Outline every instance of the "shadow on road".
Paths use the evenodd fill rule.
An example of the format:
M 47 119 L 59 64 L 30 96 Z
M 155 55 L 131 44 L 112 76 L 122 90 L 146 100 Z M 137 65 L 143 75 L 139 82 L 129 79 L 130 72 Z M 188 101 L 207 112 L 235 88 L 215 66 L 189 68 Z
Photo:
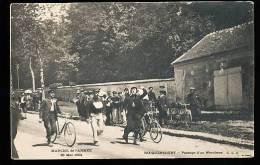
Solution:
M 39 143 L 41 144 L 36 144 L 32 145 L 33 147 L 42 146 L 48 146 L 48 143 Z
M 48 146 L 48 143 L 39 143 L 41 144 L 35 144 L 31 146 L 33 147 L 44 146 Z M 58 143 L 54 143 L 52 144 L 57 144 L 62 146 L 66 146 L 68 145 Z
M 88 145 L 95 146 L 99 146 L 99 145 L 92 143 L 77 143 L 77 145 Z

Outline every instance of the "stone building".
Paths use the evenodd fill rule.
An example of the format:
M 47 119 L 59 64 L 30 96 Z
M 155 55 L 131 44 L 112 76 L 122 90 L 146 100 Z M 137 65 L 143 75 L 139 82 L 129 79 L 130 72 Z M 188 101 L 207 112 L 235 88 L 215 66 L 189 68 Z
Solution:
M 183 100 L 188 93 L 191 86 L 195 87 L 198 93 L 201 97 L 208 110 L 212 109 L 221 110 L 228 110 L 253 109 L 254 95 L 254 22 L 250 22 L 241 25 L 208 34 L 184 54 L 170 64 L 174 67 L 176 91 L 176 97 L 177 97 Z

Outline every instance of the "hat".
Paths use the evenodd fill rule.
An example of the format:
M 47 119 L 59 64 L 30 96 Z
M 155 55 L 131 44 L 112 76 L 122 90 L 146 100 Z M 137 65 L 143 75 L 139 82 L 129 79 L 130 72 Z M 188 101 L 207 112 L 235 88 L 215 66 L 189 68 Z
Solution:
M 190 87 L 190 90 L 195 90 L 195 88 L 194 87 Z
M 137 91 L 137 87 L 131 87 L 130 91 L 131 90 L 135 88 Z
M 158 92 L 166 94 L 166 91 L 165 90 L 161 90 Z
M 153 89 L 153 87 L 149 87 L 148 89 L 152 89 L 151 88 Z
M 93 98 L 94 101 L 97 101 L 98 100 L 98 96 L 96 94 Z
M 77 94 L 80 93 L 80 90 L 77 90 L 76 94 L 77 92 Z
M 117 92 L 115 91 L 111 92 L 114 94 L 117 94 Z
M 49 93 L 53 93 L 56 92 L 52 89 L 51 89 L 47 92 Z

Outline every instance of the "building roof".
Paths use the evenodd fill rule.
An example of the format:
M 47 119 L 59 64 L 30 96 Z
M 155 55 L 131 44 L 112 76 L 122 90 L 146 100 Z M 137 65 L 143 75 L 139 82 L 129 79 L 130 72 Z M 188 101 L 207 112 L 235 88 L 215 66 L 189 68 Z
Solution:
M 197 43 L 189 50 L 181 56 L 171 63 L 171 65 L 193 59 L 211 55 L 213 54 L 222 52 L 238 48 L 245 46 L 253 46 L 254 38 L 254 31 L 253 27 L 254 23 L 253 21 L 243 24 L 230 28 L 225 29 L 208 34 Z

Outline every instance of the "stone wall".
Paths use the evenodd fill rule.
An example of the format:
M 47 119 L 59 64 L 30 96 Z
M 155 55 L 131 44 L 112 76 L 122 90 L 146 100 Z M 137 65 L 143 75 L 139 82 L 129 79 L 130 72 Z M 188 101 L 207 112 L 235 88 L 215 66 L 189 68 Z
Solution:
M 170 102 L 175 102 L 176 96 L 175 82 L 174 79 L 149 79 L 145 80 L 128 81 L 116 82 L 103 83 L 93 84 L 88 84 L 72 86 L 67 86 L 59 87 L 56 91 L 56 95 L 62 100 L 67 101 L 71 101 L 76 95 L 77 88 L 78 89 L 82 89 L 80 88 L 87 89 L 100 89 L 105 92 L 109 91 L 113 91 L 122 92 L 126 88 L 136 87 L 138 88 L 143 87 L 148 90 L 149 87 L 153 87 L 155 93 L 157 98 L 159 95 L 160 87 L 164 86 L 166 91 L 167 91 L 167 98 L 168 96 Z

